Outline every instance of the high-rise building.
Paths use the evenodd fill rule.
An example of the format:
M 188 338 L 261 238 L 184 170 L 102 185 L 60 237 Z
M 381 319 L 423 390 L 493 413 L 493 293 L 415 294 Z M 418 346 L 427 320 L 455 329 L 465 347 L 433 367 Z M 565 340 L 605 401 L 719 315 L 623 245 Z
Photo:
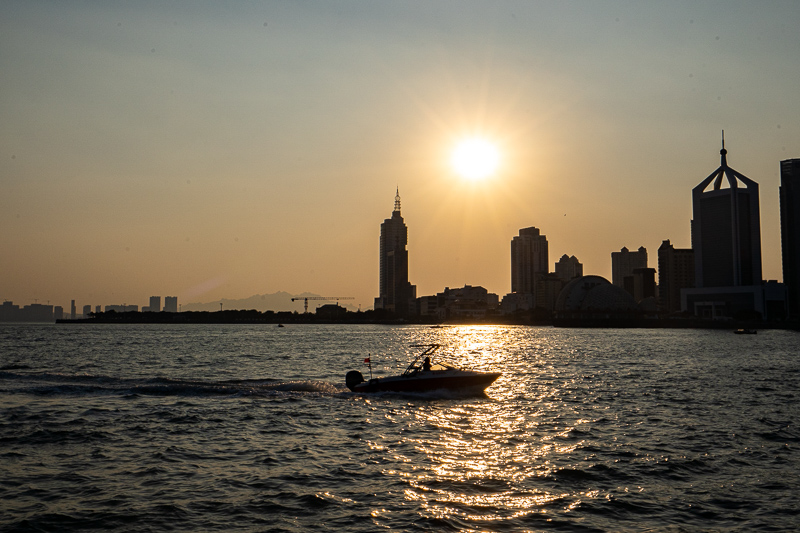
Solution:
M 148 310 L 151 312 L 161 312 L 161 296 L 151 296 L 149 299 L 149 305 Z
M 380 296 L 375 299 L 375 309 L 383 309 L 394 313 L 399 316 L 405 316 L 411 313 L 411 306 L 415 304 L 416 292 L 416 287 L 408 282 L 408 274 L 407 228 L 401 215 L 399 188 L 396 193 L 394 209 L 391 218 L 386 219 L 381 225 L 380 246 L 380 277 L 379 284 Z
M 658 249 L 658 284 L 659 304 L 662 311 L 673 313 L 681 310 L 681 289 L 694 287 L 695 268 L 694 263 L 694 251 L 690 249 L 676 249 L 667 238 Z
M 178 308 L 177 297 L 173 296 L 166 296 L 164 300 L 164 311 L 170 313 L 178 313 Z
M 548 273 L 549 259 L 548 243 L 545 235 L 541 235 L 539 229 L 535 227 L 519 229 L 519 235 L 514 237 L 511 242 L 511 293 L 536 294 L 536 283 L 541 276 Z
M 794 318 L 800 317 L 800 158 L 781 161 L 780 210 L 783 280 L 788 292 L 788 303 L 789 315 Z
M 573 279 L 574 278 L 583 276 L 583 266 L 575 256 L 568 256 L 564 254 L 559 261 L 555 263 L 555 272 L 558 277 L 565 282 Z
M 632 276 L 635 269 L 642 268 L 647 268 L 647 252 L 645 248 L 641 247 L 635 252 L 628 251 L 627 247 L 623 247 L 619 252 L 612 252 L 611 256 L 612 260 L 612 284 L 625 289 L 625 278 Z
M 695 264 L 695 288 L 681 290 L 681 308 L 697 316 L 712 318 L 721 317 L 748 320 L 780 320 L 786 317 L 786 285 L 762 281 L 759 198 L 758 184 L 728 166 L 723 136 L 720 166 L 693 190 L 692 246 Z
M 695 284 L 697 288 L 718 287 L 732 287 L 760 285 L 762 281 L 759 198 L 758 184 L 728 166 L 723 136 L 720 166 L 693 189 L 692 247 L 695 255 Z

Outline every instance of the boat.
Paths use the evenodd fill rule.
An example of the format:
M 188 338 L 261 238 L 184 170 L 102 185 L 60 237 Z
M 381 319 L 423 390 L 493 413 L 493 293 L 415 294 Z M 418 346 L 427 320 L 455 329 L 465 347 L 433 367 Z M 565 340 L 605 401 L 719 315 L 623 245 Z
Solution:
M 733 331 L 736 334 L 757 334 L 757 330 L 753 329 L 741 328 Z
M 453 391 L 462 394 L 474 394 L 481 393 L 497 379 L 502 375 L 498 372 L 482 372 L 460 369 L 441 362 L 433 362 L 435 352 L 442 346 L 438 344 L 427 344 L 423 345 L 412 345 L 411 347 L 424 349 L 409 365 L 401 375 L 365 380 L 360 371 L 352 370 L 346 374 L 346 385 L 351 391 L 362 393 L 385 392 L 427 392 L 441 390 Z M 370 357 L 364 360 L 369 364 L 371 374 L 371 366 Z

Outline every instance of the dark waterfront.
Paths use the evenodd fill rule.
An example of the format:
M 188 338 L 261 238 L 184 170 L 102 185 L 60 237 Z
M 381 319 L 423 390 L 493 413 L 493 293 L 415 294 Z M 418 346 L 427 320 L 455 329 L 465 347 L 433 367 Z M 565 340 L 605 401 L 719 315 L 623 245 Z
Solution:
M 0 529 L 7 531 L 115 530 L 120 531 L 543 531 L 789 531 L 800 527 L 800 461 L 798 332 L 768 329 L 756 335 L 733 335 L 730 330 L 601 329 L 501 326 L 286 325 L 54 325 L 0 324 Z M 376 376 L 395 373 L 408 362 L 412 343 L 443 343 L 443 352 L 461 367 L 504 372 L 483 397 L 352 394 L 343 385 L 347 369 L 367 370 L 362 360 L 370 354 Z

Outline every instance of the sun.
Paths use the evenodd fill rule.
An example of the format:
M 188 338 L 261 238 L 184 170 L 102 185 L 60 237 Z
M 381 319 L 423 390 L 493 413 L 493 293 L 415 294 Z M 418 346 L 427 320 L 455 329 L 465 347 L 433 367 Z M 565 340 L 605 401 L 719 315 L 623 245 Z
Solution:
M 471 138 L 460 141 L 455 147 L 451 156 L 451 163 L 455 172 L 463 178 L 474 181 L 480 181 L 494 174 L 499 166 L 500 158 L 499 152 L 495 145 L 483 138 Z

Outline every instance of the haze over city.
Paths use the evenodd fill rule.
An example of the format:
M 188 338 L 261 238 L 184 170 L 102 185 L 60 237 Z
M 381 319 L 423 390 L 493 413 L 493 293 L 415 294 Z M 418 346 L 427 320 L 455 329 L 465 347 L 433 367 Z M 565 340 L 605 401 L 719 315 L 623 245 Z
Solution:
M 537 226 L 549 239 L 551 266 L 563 254 L 578 256 L 586 273 L 611 277 L 611 252 L 646 246 L 653 268 L 658 247 L 667 238 L 677 247 L 690 248 L 691 190 L 719 166 L 722 129 L 731 166 L 760 184 L 763 279 L 782 279 L 778 205 L 779 161 L 800 156 L 800 41 L 795 36 L 800 10 L 797 2 L 668 2 L 493 2 L 178 3 L 6 2 L 0 11 L 0 299 L 66 305 L 74 298 L 82 304 L 145 303 L 150 295 L 176 295 L 182 303 L 242 298 L 281 291 L 355 297 L 351 304 L 369 308 L 378 294 L 378 240 L 381 222 L 390 215 L 398 186 L 408 231 L 409 277 L 419 295 L 434 294 L 445 286 L 480 285 L 500 295 L 510 292 L 510 241 L 522 227 Z M 463 139 L 480 139 L 496 150 L 497 162 L 482 176 L 471 176 L 452 162 L 452 153 Z

